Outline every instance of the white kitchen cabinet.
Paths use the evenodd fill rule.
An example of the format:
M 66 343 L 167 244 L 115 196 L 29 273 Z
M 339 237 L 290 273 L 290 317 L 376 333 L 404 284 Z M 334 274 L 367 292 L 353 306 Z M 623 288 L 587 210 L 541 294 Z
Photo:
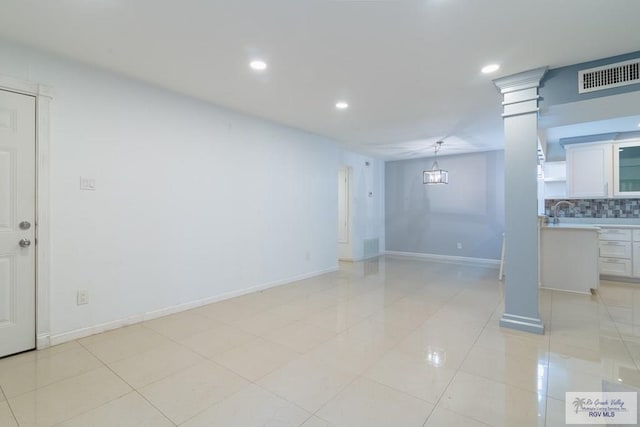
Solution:
M 589 198 L 612 197 L 613 193 L 612 172 L 612 160 L 613 144 L 609 143 L 583 144 L 570 145 L 566 147 L 567 189 L 567 197 L 572 198 Z
M 630 141 L 620 142 L 613 145 L 613 171 L 614 195 L 620 197 L 636 197 L 640 196 L 640 140 L 628 140 Z
M 592 289 L 597 289 L 599 285 L 598 228 L 594 226 L 571 226 L 566 224 L 550 225 L 543 225 L 540 230 L 540 285 L 545 288 L 590 294 Z
M 636 277 L 640 277 L 640 242 L 634 242 L 633 245 L 633 276 Z M 635 230 L 634 232 L 634 237 L 635 235 Z

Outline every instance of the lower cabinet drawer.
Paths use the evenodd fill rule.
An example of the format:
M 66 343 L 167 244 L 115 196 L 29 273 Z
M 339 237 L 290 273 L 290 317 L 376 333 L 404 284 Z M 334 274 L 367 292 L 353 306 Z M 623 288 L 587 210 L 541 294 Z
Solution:
M 632 267 L 630 259 L 609 258 L 599 258 L 599 273 L 607 275 L 622 276 L 630 277 L 632 273 Z
M 599 235 L 601 240 L 624 241 L 630 241 L 632 237 L 632 229 L 606 228 L 601 228 Z
M 631 259 L 631 242 L 613 241 L 599 241 L 599 256 L 602 258 L 624 258 Z

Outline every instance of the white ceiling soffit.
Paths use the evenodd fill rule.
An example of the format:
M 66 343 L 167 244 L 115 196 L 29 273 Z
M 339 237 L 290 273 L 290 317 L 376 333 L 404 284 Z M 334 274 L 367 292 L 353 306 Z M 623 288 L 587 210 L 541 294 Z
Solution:
M 640 33 L 637 29 L 640 0 L 487 0 L 483 1 L 457 0 L 339 1 L 323 0 L 135 0 L 1 0 L 0 37 L 53 52 L 217 104 L 336 139 L 347 148 L 391 159 L 417 156 L 426 144 L 426 156 L 434 140 L 447 138 L 442 151 L 496 149 L 503 145 L 500 96 L 490 80 L 541 66 L 558 67 L 634 51 L 640 46 Z M 248 61 L 258 57 L 268 62 L 268 69 L 259 75 L 248 69 Z M 482 75 L 480 69 L 489 63 L 502 64 L 496 74 Z M 351 106 L 342 112 L 335 109 L 336 100 L 346 100 Z
M 606 135 L 606 138 L 618 138 L 627 134 L 637 133 L 640 129 L 640 114 L 634 116 L 620 117 L 612 119 L 595 121 L 551 128 L 546 130 L 546 135 L 549 141 L 555 143 L 560 143 L 564 140 L 580 137 L 584 137 L 584 141 L 589 141 L 591 136 L 598 140 L 599 135 Z

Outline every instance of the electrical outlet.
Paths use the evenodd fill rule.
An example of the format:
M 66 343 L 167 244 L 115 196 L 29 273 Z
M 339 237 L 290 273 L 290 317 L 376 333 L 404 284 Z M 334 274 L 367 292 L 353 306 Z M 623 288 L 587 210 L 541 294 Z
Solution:
M 462 243 L 460 242 L 458 242 L 456 246 L 457 246 L 457 249 L 462 249 Z
M 88 304 L 88 291 L 86 290 L 78 290 L 77 295 L 77 305 L 83 305 Z
M 88 177 L 82 177 L 81 175 L 80 180 L 80 190 L 96 191 L 96 181 L 94 178 Z

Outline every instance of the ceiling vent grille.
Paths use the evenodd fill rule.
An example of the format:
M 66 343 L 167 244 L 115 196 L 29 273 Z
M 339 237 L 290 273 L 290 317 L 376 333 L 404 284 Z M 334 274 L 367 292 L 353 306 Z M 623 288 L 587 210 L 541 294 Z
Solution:
M 580 71 L 578 76 L 579 84 L 579 93 L 585 93 L 633 84 L 640 83 L 640 59 L 633 59 L 635 60 L 626 61 Z

